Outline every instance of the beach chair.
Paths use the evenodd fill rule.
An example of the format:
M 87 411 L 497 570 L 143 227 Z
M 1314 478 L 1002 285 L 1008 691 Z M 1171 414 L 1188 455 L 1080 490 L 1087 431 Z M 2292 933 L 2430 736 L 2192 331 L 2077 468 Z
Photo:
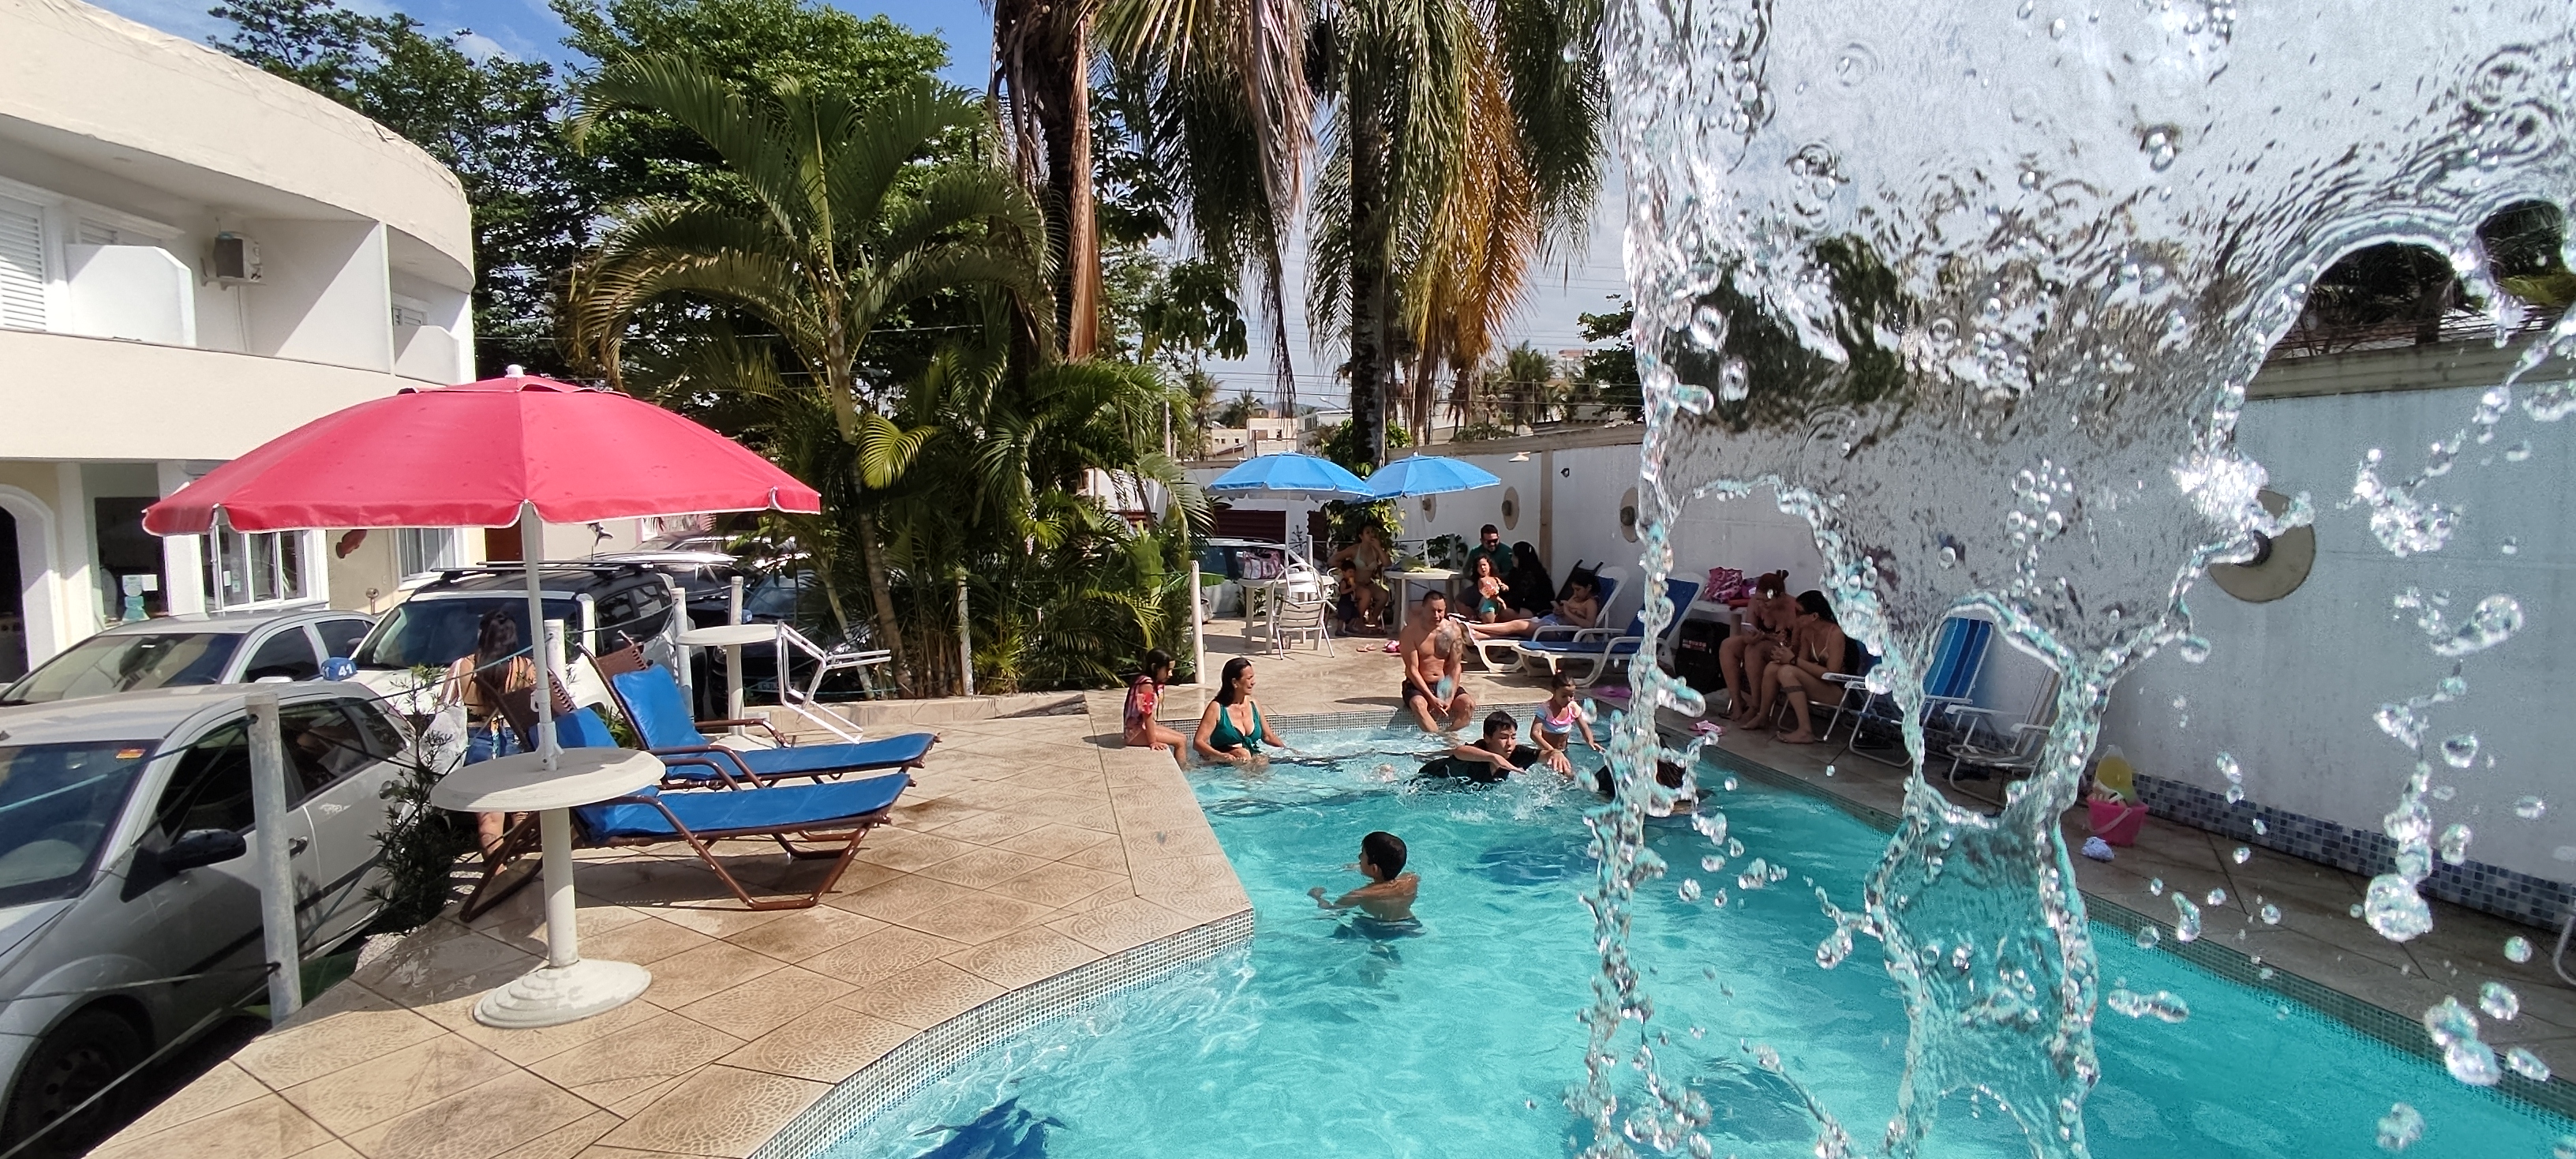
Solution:
M 866 779 L 824 784 L 759 786 L 732 791 L 663 791 L 656 788 L 571 810 L 577 848 L 606 848 L 685 842 L 736 898 L 755 911 L 810 908 L 837 884 L 867 832 L 884 821 L 910 780 L 909 773 L 898 772 Z M 773 840 L 795 860 L 830 859 L 833 863 L 809 894 L 757 897 L 713 855 L 713 842 L 744 838 Z M 531 813 L 505 832 L 499 852 L 485 862 L 483 875 L 460 909 L 460 918 L 472 921 L 540 875 L 533 870 L 513 872 L 518 863 L 539 848 L 539 818 Z M 567 747 L 613 747 L 588 743 L 609 739 L 605 725 L 586 708 L 562 720 Z M 800 847 L 791 837 L 817 847 Z
M 1578 633 L 1601 630 L 1559 626 L 1539 628 L 1527 639 L 1507 637 L 1471 640 L 1479 661 L 1488 673 L 1501 673 L 1519 670 L 1526 656 L 1519 650 L 1522 644 L 1573 640 Z M 1598 569 L 1596 573 L 1596 596 L 1602 611 L 1600 623 L 1616 623 L 1614 602 L 1620 595 L 1626 576 L 1624 569 L 1613 566 Z
M 1669 660 L 1672 639 L 1682 617 L 1698 594 L 1699 582 L 1685 579 L 1667 578 L 1667 594 L 1673 604 L 1672 618 L 1653 642 L 1654 652 L 1647 653 L 1642 604 L 1622 632 L 1599 628 L 1575 630 L 1570 637 L 1517 641 L 1521 664 L 1539 663 L 1552 675 L 1566 664 L 1588 664 L 1588 668 L 1575 682 L 1582 687 L 1591 687 L 1615 663 L 1624 663 L 1641 654 L 1660 662 Z
M 610 672 L 606 682 L 621 712 L 634 728 L 644 749 L 664 762 L 666 787 L 763 784 L 786 777 L 834 778 L 851 773 L 878 772 L 920 766 L 938 737 L 930 733 L 911 733 L 876 740 L 790 746 L 763 720 L 696 722 L 689 711 L 685 694 L 670 672 L 656 665 Z M 700 730 L 700 725 L 756 725 L 768 730 L 782 747 L 741 749 L 717 745 Z M 604 661 L 602 671 L 626 667 Z
M 1919 709 L 1925 723 L 1945 717 L 1955 719 L 1950 710 L 1956 706 L 1973 706 L 1971 699 L 1996 627 L 1991 621 L 1969 615 L 1953 615 L 1945 619 L 1937 634 L 1931 661 L 1922 682 L 1923 699 Z M 1902 743 L 1892 747 L 1893 758 L 1857 747 L 1862 728 L 1873 723 L 1902 729 L 1903 719 L 1894 694 L 1869 691 L 1865 674 L 1835 675 L 1825 678 L 1844 688 L 1843 702 L 1834 708 L 1836 721 L 1848 714 L 1853 724 L 1842 751 L 1894 767 L 1908 764 Z

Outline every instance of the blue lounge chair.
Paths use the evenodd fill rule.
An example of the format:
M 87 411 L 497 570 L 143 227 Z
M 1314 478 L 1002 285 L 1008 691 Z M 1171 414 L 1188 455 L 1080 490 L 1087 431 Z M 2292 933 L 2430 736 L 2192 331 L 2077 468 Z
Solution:
M 1973 705 L 1972 696 L 1994 633 L 1995 623 L 1975 616 L 1954 615 L 1945 619 L 1937 635 L 1930 663 L 1922 682 L 1923 700 L 1919 710 L 1925 722 L 1949 715 L 1959 706 Z M 1873 693 L 1867 689 L 1865 675 L 1829 675 L 1826 679 L 1844 687 L 1843 702 L 1834 709 L 1836 722 L 1848 713 L 1853 721 L 1843 752 L 1900 768 L 1909 762 L 1901 744 L 1894 748 L 1894 759 L 1856 748 L 1862 726 L 1874 722 L 1901 728 L 1903 721 L 1893 693 Z
M 1615 633 L 1605 628 L 1577 629 L 1566 635 L 1556 629 L 1542 629 L 1549 636 L 1516 643 L 1522 664 L 1542 663 L 1551 674 L 1567 663 L 1589 663 L 1589 668 L 1577 681 L 1579 686 L 1591 687 L 1616 662 L 1623 662 L 1642 653 L 1647 646 L 1642 605 L 1623 631 Z M 1654 658 L 1660 661 L 1668 657 L 1670 643 L 1684 615 L 1699 593 L 1699 582 L 1668 577 L 1665 590 L 1673 605 L 1671 618 L 1654 641 Z
M 752 910 L 810 908 L 840 880 L 866 832 L 882 822 L 911 780 L 907 773 L 898 772 L 860 780 L 808 785 L 770 785 L 727 792 L 666 792 L 656 788 L 571 810 L 576 840 L 582 847 L 599 848 L 685 842 L 739 900 Z M 757 898 L 712 854 L 711 843 L 731 838 L 769 838 L 797 860 L 832 859 L 833 864 L 810 894 Z M 538 848 L 538 820 L 531 814 L 509 829 L 498 854 L 486 862 L 484 876 L 462 906 L 461 917 L 471 921 L 538 876 L 535 872 L 511 873 L 515 863 Z M 557 721 L 566 747 L 614 747 L 603 721 L 585 707 Z M 821 848 L 800 848 L 790 837 L 816 844 Z
M 646 750 L 665 762 L 665 786 L 684 787 L 718 784 L 764 784 L 787 777 L 836 777 L 845 774 L 919 767 L 938 738 L 934 733 L 913 733 L 860 742 L 784 746 L 770 749 L 737 749 L 719 746 L 702 733 L 689 711 L 684 693 L 668 669 L 647 664 L 639 669 L 617 672 L 607 677 L 609 688 Z M 702 722 L 717 725 L 768 725 L 764 720 Z
M 1520 668 L 1525 658 L 1520 645 L 1536 643 L 1571 642 L 1578 633 L 1602 630 L 1562 626 L 1538 627 L 1528 639 L 1503 637 L 1471 640 L 1482 666 L 1490 673 L 1510 672 Z M 1625 575 L 1624 569 L 1612 566 L 1598 569 L 1595 574 L 1595 593 L 1603 624 L 1609 622 Z

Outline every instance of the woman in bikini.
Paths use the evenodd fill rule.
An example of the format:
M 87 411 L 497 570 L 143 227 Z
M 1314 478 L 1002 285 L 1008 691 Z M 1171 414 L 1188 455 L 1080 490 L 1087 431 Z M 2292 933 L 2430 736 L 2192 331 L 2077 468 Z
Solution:
M 1286 746 L 1268 727 L 1252 694 L 1255 683 L 1251 659 L 1237 656 L 1224 665 L 1217 695 L 1202 714 L 1192 746 L 1204 761 L 1256 766 L 1267 763 L 1260 745 Z
M 1798 725 L 1794 731 L 1775 738 L 1784 744 L 1810 744 L 1817 740 L 1812 728 L 1811 702 L 1827 699 L 1841 699 L 1841 688 L 1823 677 L 1843 672 L 1847 640 L 1835 619 L 1828 599 L 1819 591 L 1811 590 L 1796 597 L 1799 614 L 1791 631 L 1791 643 L 1773 649 L 1771 661 L 1763 671 L 1760 698 L 1766 717 L 1775 697 L 1787 696 Z M 1758 720 L 1751 727 L 1763 727 Z
M 1743 609 L 1744 625 L 1720 643 L 1719 658 L 1722 679 L 1730 694 L 1729 715 L 1738 722 L 1751 723 L 1769 703 L 1767 696 L 1757 700 L 1755 696 L 1773 648 L 1789 644 L 1789 633 L 1798 613 L 1798 605 L 1785 594 L 1786 570 L 1766 573 L 1756 578 L 1754 596 Z

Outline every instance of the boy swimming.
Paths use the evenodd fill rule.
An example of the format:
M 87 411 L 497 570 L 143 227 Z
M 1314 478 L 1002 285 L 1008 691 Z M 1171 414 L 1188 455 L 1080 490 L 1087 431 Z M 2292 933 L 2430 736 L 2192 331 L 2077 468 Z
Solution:
M 1370 883 L 1328 901 L 1325 888 L 1318 886 L 1308 892 L 1323 910 L 1357 909 L 1367 916 L 1383 922 L 1400 922 L 1413 920 L 1411 905 L 1418 893 L 1418 876 L 1403 871 L 1408 854 L 1403 840 L 1385 831 L 1373 831 L 1364 836 L 1356 869 L 1370 878 Z
M 1426 778 L 1461 778 L 1480 783 L 1495 783 L 1540 761 L 1540 750 L 1530 745 L 1514 745 L 1518 728 L 1516 720 L 1509 712 L 1497 710 L 1486 718 L 1481 739 L 1458 745 L 1448 752 L 1425 763 L 1416 775 Z

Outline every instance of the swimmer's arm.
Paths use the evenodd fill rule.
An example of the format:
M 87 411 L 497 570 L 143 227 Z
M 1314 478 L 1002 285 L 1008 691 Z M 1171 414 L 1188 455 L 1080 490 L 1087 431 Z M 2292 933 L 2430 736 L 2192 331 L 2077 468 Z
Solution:
M 1221 751 L 1211 747 L 1211 738 L 1218 714 L 1225 710 L 1222 704 L 1211 701 L 1204 711 L 1192 741 L 1193 749 L 1208 761 L 1223 761 L 1231 759 L 1228 751 Z
M 1473 743 L 1463 743 L 1452 750 L 1450 756 L 1495 765 L 1508 772 L 1516 772 L 1520 771 L 1505 755 L 1494 753 Z

